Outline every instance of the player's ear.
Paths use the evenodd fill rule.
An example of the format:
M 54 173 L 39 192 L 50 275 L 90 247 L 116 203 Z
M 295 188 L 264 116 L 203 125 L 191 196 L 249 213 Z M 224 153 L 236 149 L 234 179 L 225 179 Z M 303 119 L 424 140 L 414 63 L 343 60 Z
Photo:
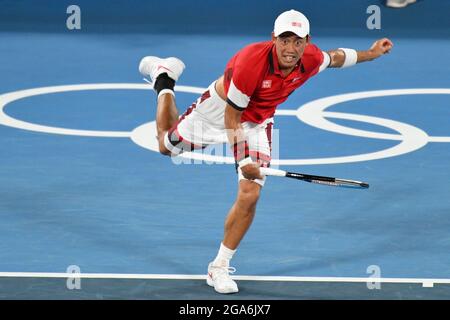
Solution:
M 274 34 L 274 32 L 271 33 L 272 39 L 272 40 L 275 44 L 276 38 Z
M 309 36 L 308 34 L 306 37 L 306 43 L 309 43 L 311 38 L 310 34 Z

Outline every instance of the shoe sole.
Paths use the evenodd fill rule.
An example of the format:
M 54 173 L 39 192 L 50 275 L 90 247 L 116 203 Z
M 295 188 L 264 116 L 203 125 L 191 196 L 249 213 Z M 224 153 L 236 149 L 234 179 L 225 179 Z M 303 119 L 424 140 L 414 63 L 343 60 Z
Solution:
M 206 281 L 209 286 L 213 287 L 216 292 L 223 294 L 228 294 L 235 293 L 239 292 L 239 289 L 236 290 L 238 291 L 232 291 L 222 292 L 218 290 L 215 288 L 213 280 L 208 276 L 207 277 Z
M 168 70 L 174 74 L 179 73 L 177 78 L 180 76 L 185 68 L 185 66 L 184 62 L 179 59 L 175 57 L 164 58 L 160 58 L 156 56 L 147 56 L 148 60 L 152 60 L 151 61 L 152 64 L 164 62 L 162 61 L 167 60 L 169 59 L 175 62 L 176 65 L 180 66 L 181 70 L 175 70 L 179 72 L 175 72 L 174 70 Z M 153 79 L 150 74 L 145 73 L 144 75 L 149 77 L 152 79 Z M 143 74 L 142 71 L 141 74 Z M 139 70 L 140 72 L 140 67 Z

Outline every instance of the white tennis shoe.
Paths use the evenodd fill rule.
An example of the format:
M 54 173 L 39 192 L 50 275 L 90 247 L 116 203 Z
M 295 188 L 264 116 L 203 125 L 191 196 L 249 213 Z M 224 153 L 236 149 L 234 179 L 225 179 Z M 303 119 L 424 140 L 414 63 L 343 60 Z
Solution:
M 411 4 L 416 2 L 416 0 L 387 0 L 386 2 L 386 6 L 393 8 L 403 8 Z
M 224 294 L 235 293 L 239 291 L 237 285 L 235 281 L 231 279 L 230 274 L 234 273 L 236 270 L 235 268 L 231 267 L 214 266 L 212 262 L 211 262 L 208 267 L 207 284 L 215 289 L 216 292 Z
M 158 76 L 163 73 L 167 73 L 169 77 L 176 81 L 182 73 L 186 65 L 179 59 L 174 57 L 171 57 L 164 59 L 154 56 L 145 56 L 140 62 L 139 67 L 139 71 L 143 76 L 151 78 L 153 84 L 154 84 Z

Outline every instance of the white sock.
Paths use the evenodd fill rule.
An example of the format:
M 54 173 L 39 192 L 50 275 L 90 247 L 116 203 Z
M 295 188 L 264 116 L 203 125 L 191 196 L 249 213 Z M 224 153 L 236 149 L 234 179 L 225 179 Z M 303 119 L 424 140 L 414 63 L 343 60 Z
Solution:
M 175 94 L 173 90 L 169 89 L 164 89 L 160 91 L 158 95 L 158 99 L 161 95 L 168 94 L 166 93 L 170 94 L 175 97 Z
M 229 263 L 233 256 L 236 251 L 236 248 L 235 250 L 231 250 L 221 243 L 220 248 L 218 252 L 218 254 L 213 262 L 213 265 L 227 267 L 229 266 Z

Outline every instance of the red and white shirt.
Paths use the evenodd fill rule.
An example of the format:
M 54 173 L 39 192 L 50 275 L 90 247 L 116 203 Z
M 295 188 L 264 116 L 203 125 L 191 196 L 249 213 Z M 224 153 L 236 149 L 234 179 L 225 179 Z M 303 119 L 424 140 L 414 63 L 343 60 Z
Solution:
M 227 96 L 227 103 L 239 110 L 243 111 L 241 118 L 241 122 L 250 121 L 256 123 L 260 123 L 269 118 L 273 117 L 277 106 L 285 101 L 292 92 L 299 87 L 318 72 L 324 58 L 322 51 L 316 46 L 312 44 L 308 44 L 305 49 L 304 53 L 296 68 L 285 78 L 279 68 L 275 46 L 272 41 L 267 41 L 248 45 L 234 55 L 228 63 L 225 70 L 224 77 L 224 85 Z

